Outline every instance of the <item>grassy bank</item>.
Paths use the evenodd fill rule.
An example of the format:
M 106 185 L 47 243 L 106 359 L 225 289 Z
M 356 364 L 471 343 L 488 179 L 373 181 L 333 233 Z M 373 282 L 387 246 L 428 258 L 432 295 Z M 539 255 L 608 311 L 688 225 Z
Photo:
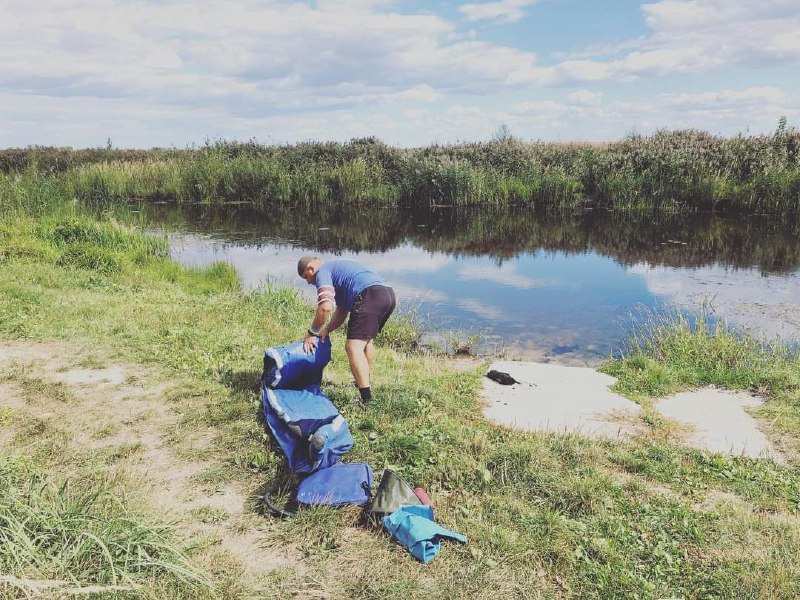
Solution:
M 189 597 L 204 597 L 211 589 L 188 564 L 172 534 L 152 516 L 133 511 L 114 494 L 114 482 L 88 470 L 69 479 L 50 475 L 21 457 L 1 456 L 0 464 L 0 598 L 36 597 L 63 597 L 92 594 L 110 597 L 157 597 L 179 593 Z
M 41 148 L 0 151 L 0 172 L 62 173 L 71 194 L 93 201 L 126 200 L 132 197 L 190 202 L 251 201 L 264 208 L 284 203 L 399 203 L 407 206 L 452 205 L 500 205 L 519 203 L 552 208 L 587 206 L 680 211 L 713 210 L 797 215 L 800 210 L 800 133 L 782 121 L 773 135 L 723 138 L 696 131 L 663 131 L 648 137 L 634 136 L 606 145 L 531 143 L 508 138 L 491 142 L 406 149 L 393 148 L 371 138 L 343 143 L 306 143 L 289 146 L 264 146 L 253 143 L 220 143 L 190 150 L 70 150 Z
M 778 442 L 786 447 L 791 455 L 798 455 L 800 448 L 800 357 L 797 350 L 778 344 L 768 344 L 750 337 L 735 333 L 720 323 L 712 326 L 702 315 L 694 324 L 682 315 L 651 319 L 640 327 L 625 358 L 607 363 L 603 371 L 618 378 L 616 388 L 626 395 L 643 400 L 645 405 L 650 398 L 661 397 L 680 391 L 707 385 L 736 390 L 743 390 L 769 397 L 769 401 L 758 413 L 770 424 Z M 795 496 L 800 503 L 800 488 Z
M 649 433 L 631 443 L 598 442 L 571 435 L 522 434 L 488 424 L 481 416 L 479 371 L 458 372 L 443 358 L 402 351 L 407 332 L 392 330 L 379 349 L 374 403 L 365 410 L 357 404 L 339 338 L 324 388 L 349 421 L 357 444 L 347 460 L 368 462 L 377 470 L 390 464 L 410 480 L 427 488 L 436 504 L 438 521 L 469 536 L 466 547 L 448 543 L 439 558 L 426 568 L 416 563 L 379 531 L 360 527 L 353 512 L 321 509 L 303 511 L 297 519 L 278 522 L 259 515 L 256 497 L 265 484 L 285 475 L 280 456 L 265 439 L 258 418 L 258 380 L 262 348 L 301 336 L 311 311 L 293 291 L 281 288 L 242 292 L 232 270 L 223 264 L 200 270 L 181 268 L 166 257 L 164 244 L 108 216 L 91 216 L 45 187 L 17 181 L 0 195 L 0 338 L 30 342 L 60 340 L 107 349 L 112 358 L 161 369 L 166 382 L 175 382 L 164 401 L 178 412 L 168 440 L 178 454 L 201 454 L 212 464 L 194 476 L 197 496 L 213 498 L 215 491 L 228 484 L 245 491 L 249 521 L 228 523 L 231 532 L 247 529 L 258 536 L 260 552 L 296 555 L 295 564 L 249 576 L 229 562 L 212 563 L 205 575 L 213 585 L 206 591 L 178 585 L 171 596 L 284 597 L 326 594 L 342 598 L 475 597 L 791 598 L 800 595 L 800 472 L 797 467 L 691 451 L 672 444 L 656 422 L 645 423 Z M 770 398 L 763 410 L 783 437 L 798 440 L 798 358 L 759 347 L 721 331 L 662 330 L 632 356 L 606 367 L 620 378 L 620 387 L 643 402 L 651 395 L 707 382 L 762 390 Z M 11 445 L 9 453 L 27 453 L 44 468 L 70 460 L 70 455 L 55 456 L 34 427 L 23 445 Z M 107 581 L 90 568 L 69 565 L 69 578 L 85 586 Z M 183 442 L 199 429 L 213 432 L 213 444 L 202 451 Z M 22 578 L 36 563 L 26 559 L 12 565 L 11 574 Z M 57 499 L 68 493 L 55 475 L 44 476 Z M 196 520 L 226 520 L 225 514 L 208 509 L 196 512 Z M 26 416 L 13 410 L 5 416 L 4 426 L 13 427 Z M 170 535 L 190 535 L 192 521 L 177 526 Z M 117 494 L 137 485 L 131 481 L 114 483 Z M 104 464 L 89 462 L 101 477 Z

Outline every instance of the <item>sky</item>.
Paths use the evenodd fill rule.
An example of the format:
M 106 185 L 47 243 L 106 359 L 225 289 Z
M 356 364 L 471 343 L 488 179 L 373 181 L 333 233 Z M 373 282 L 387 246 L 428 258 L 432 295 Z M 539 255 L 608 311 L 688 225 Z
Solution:
M 800 125 L 800 0 L 655 0 L 645 3 L 628 0 L 535 0 L 455 1 L 319 0 L 312 2 L 257 0 L 194 1 L 109 0 L 0 0 L 0 147 L 47 145 L 82 147 L 105 146 L 109 138 L 115 147 L 184 147 L 222 138 L 277 143 L 375 136 L 393 145 L 407 146 L 491 139 L 503 124 L 519 139 L 601 141 L 662 129 L 698 128 L 724 135 L 773 131 L 781 115 Z

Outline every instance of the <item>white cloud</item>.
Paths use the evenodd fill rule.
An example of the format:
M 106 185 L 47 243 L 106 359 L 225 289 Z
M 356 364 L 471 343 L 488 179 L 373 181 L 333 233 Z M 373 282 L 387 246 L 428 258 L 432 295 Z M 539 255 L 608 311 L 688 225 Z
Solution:
M 764 276 L 756 270 L 733 270 L 718 266 L 703 267 L 690 271 L 668 267 L 653 267 L 643 264 L 638 264 L 628 268 L 630 272 L 641 276 L 651 292 L 678 307 L 693 312 L 699 312 L 710 306 L 715 316 L 726 320 L 732 324 L 768 338 L 797 339 L 800 335 L 800 324 L 798 299 L 800 295 L 800 279 L 796 276 Z
M 434 89 L 429 85 L 425 84 L 421 84 L 400 92 L 395 95 L 395 100 L 408 101 L 433 102 L 443 97 L 442 94 Z
M 793 118 L 800 117 L 800 96 L 790 95 L 783 90 L 773 86 L 754 86 L 741 89 L 730 89 L 692 93 L 672 93 L 660 94 L 648 102 L 629 102 L 620 107 L 629 115 L 661 120 L 660 127 L 690 127 L 706 129 L 724 128 L 738 123 L 740 128 L 746 123 L 763 124 L 755 129 L 767 130 L 775 126 L 779 117 L 784 115 Z
M 574 104 L 586 106 L 595 106 L 601 103 L 603 96 L 602 92 L 594 92 L 582 89 L 567 94 L 567 99 Z
M 508 123 L 517 135 L 595 139 L 619 136 L 632 128 L 691 126 L 739 131 L 749 126 L 757 130 L 774 123 L 780 114 L 797 115 L 796 83 L 782 80 L 779 86 L 719 85 L 720 91 L 677 91 L 643 100 L 614 100 L 611 84 L 678 74 L 708 72 L 738 64 L 751 69 L 800 63 L 800 7 L 795 0 L 693 2 L 664 0 L 641 6 L 649 31 L 642 37 L 545 63 L 533 52 L 482 39 L 479 31 L 463 31 L 463 24 L 422 10 L 404 9 L 390 0 L 324 0 L 309 4 L 292 0 L 213 0 L 205 2 L 143 0 L 134 4 L 121 0 L 6 0 L 0 31 L 0 144 L 102 144 L 108 134 L 120 145 L 183 145 L 209 137 L 248 138 L 279 142 L 303 139 L 340 139 L 373 134 L 404 145 L 489 137 L 499 123 Z M 467 20 L 514 21 L 532 2 L 506 0 L 497 2 L 473 2 L 459 7 Z
M 748 128 L 755 132 L 773 130 L 780 116 L 785 115 L 794 123 L 800 116 L 800 95 L 775 86 L 752 86 L 738 89 L 727 89 L 698 92 L 677 92 L 654 94 L 642 99 L 616 99 L 584 90 L 566 94 L 558 100 L 535 100 L 516 103 L 507 109 L 492 115 L 494 121 L 508 124 L 513 131 L 536 131 L 539 137 L 556 138 L 566 129 L 583 132 L 581 140 L 606 140 L 620 135 L 620 123 L 628 130 L 634 129 L 640 133 L 666 128 L 671 129 L 692 128 L 720 132 L 738 132 Z M 577 139 L 573 133 L 565 139 Z
M 716 26 L 749 20 L 774 19 L 797 16 L 798 6 L 796 0 L 762 0 L 758 1 L 748 0 L 701 0 L 663 0 L 641 6 L 648 26 L 655 30 L 685 31 L 703 29 Z
M 740 90 L 726 90 L 697 93 L 677 93 L 664 96 L 671 106 L 686 108 L 698 108 L 707 107 L 711 108 L 756 106 L 773 105 L 785 103 L 790 99 L 784 91 L 776 87 L 770 86 L 763 86 L 759 87 L 750 87 Z
M 613 74 L 611 66 L 605 62 L 586 60 L 568 60 L 560 63 L 552 69 L 552 74 L 554 81 L 561 82 L 584 82 L 599 81 L 610 78 Z
M 536 3 L 539 0 L 501 0 L 493 2 L 470 3 L 459 6 L 459 11 L 470 21 L 493 20 L 504 22 L 517 22 L 525 16 L 525 8 Z
M 527 101 L 518 103 L 514 105 L 513 110 L 516 114 L 521 114 L 531 116 L 541 116 L 548 118 L 558 115 L 562 115 L 570 110 L 570 105 L 552 100 L 538 100 L 536 101 Z
M 584 119 L 589 118 L 596 119 L 608 116 L 608 109 L 602 105 L 602 94 L 590 92 L 585 90 L 581 90 L 573 93 L 566 94 L 564 100 L 558 101 L 554 100 L 532 101 L 519 102 L 511 107 L 510 115 L 506 120 L 513 122 L 521 120 L 525 122 L 537 122 L 543 124 L 550 123 L 557 127 L 562 125 L 562 119 Z
M 491 282 L 520 289 L 531 289 L 544 287 L 554 283 L 550 281 L 536 278 L 532 278 L 516 272 L 516 268 L 511 263 L 507 263 L 502 266 L 469 264 L 460 267 L 456 274 L 459 279 L 471 281 L 474 280 Z
M 311 108 L 339 108 L 365 102 L 408 101 L 430 102 L 439 98 L 443 90 L 482 90 L 486 85 L 535 80 L 539 73 L 533 53 L 457 36 L 454 25 L 434 15 L 391 13 L 375 2 L 320 3 L 315 7 L 297 3 L 243 1 L 196 4 L 182 1 L 165 4 L 152 1 L 134 5 L 118 0 L 87 0 L 78 4 L 49 1 L 30 3 L 13 0 L 9 11 L 18 18 L 0 22 L 0 55 L 15 57 L 0 66 L 0 83 L 6 92 L 60 96 L 128 97 L 184 105 L 223 105 L 234 114 L 250 115 L 279 110 L 307 110 Z M 42 34 L 33 40 L 22 21 L 36 23 Z
M 553 80 L 561 83 L 618 80 L 708 71 L 729 65 L 773 65 L 777 63 L 800 61 L 800 5 L 796 0 L 740 0 L 705 0 L 701 1 L 663 0 L 642 5 L 641 9 L 650 32 L 641 38 L 626 40 L 614 46 L 580 52 L 553 67 Z

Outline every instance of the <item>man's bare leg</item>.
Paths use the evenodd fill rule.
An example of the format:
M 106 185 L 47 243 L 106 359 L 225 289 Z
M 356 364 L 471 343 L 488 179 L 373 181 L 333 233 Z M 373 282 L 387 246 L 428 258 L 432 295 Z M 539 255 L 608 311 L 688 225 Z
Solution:
M 366 352 L 367 342 L 363 340 L 347 339 L 345 347 L 352 373 L 359 389 L 370 387 L 370 363 Z
M 373 341 L 371 338 L 367 343 L 365 347 L 365 354 L 368 362 L 369 368 L 370 375 L 373 369 L 374 361 L 374 346 Z

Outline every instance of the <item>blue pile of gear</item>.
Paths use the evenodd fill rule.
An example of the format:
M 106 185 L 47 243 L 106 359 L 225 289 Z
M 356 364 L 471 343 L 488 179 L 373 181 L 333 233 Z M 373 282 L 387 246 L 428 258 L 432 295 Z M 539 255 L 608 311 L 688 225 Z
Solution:
M 266 425 L 287 459 L 289 470 L 302 478 L 295 494 L 296 504 L 307 506 L 356 506 L 369 507 L 370 516 L 380 520 L 386 530 L 419 560 L 429 562 L 439 551 L 441 539 L 446 538 L 467 542 L 461 534 L 442 528 L 433 521 L 433 507 L 423 505 L 415 491 L 391 471 L 385 470 L 374 500 L 371 493 L 372 471 L 368 464 L 340 462 L 341 457 L 352 448 L 354 442 L 347 422 L 321 389 L 322 374 L 331 357 L 331 338 L 320 340 L 314 352 L 306 353 L 302 341 L 265 350 L 262 378 L 262 403 Z M 276 507 L 267 492 L 264 502 L 273 514 L 288 516 L 293 512 Z

